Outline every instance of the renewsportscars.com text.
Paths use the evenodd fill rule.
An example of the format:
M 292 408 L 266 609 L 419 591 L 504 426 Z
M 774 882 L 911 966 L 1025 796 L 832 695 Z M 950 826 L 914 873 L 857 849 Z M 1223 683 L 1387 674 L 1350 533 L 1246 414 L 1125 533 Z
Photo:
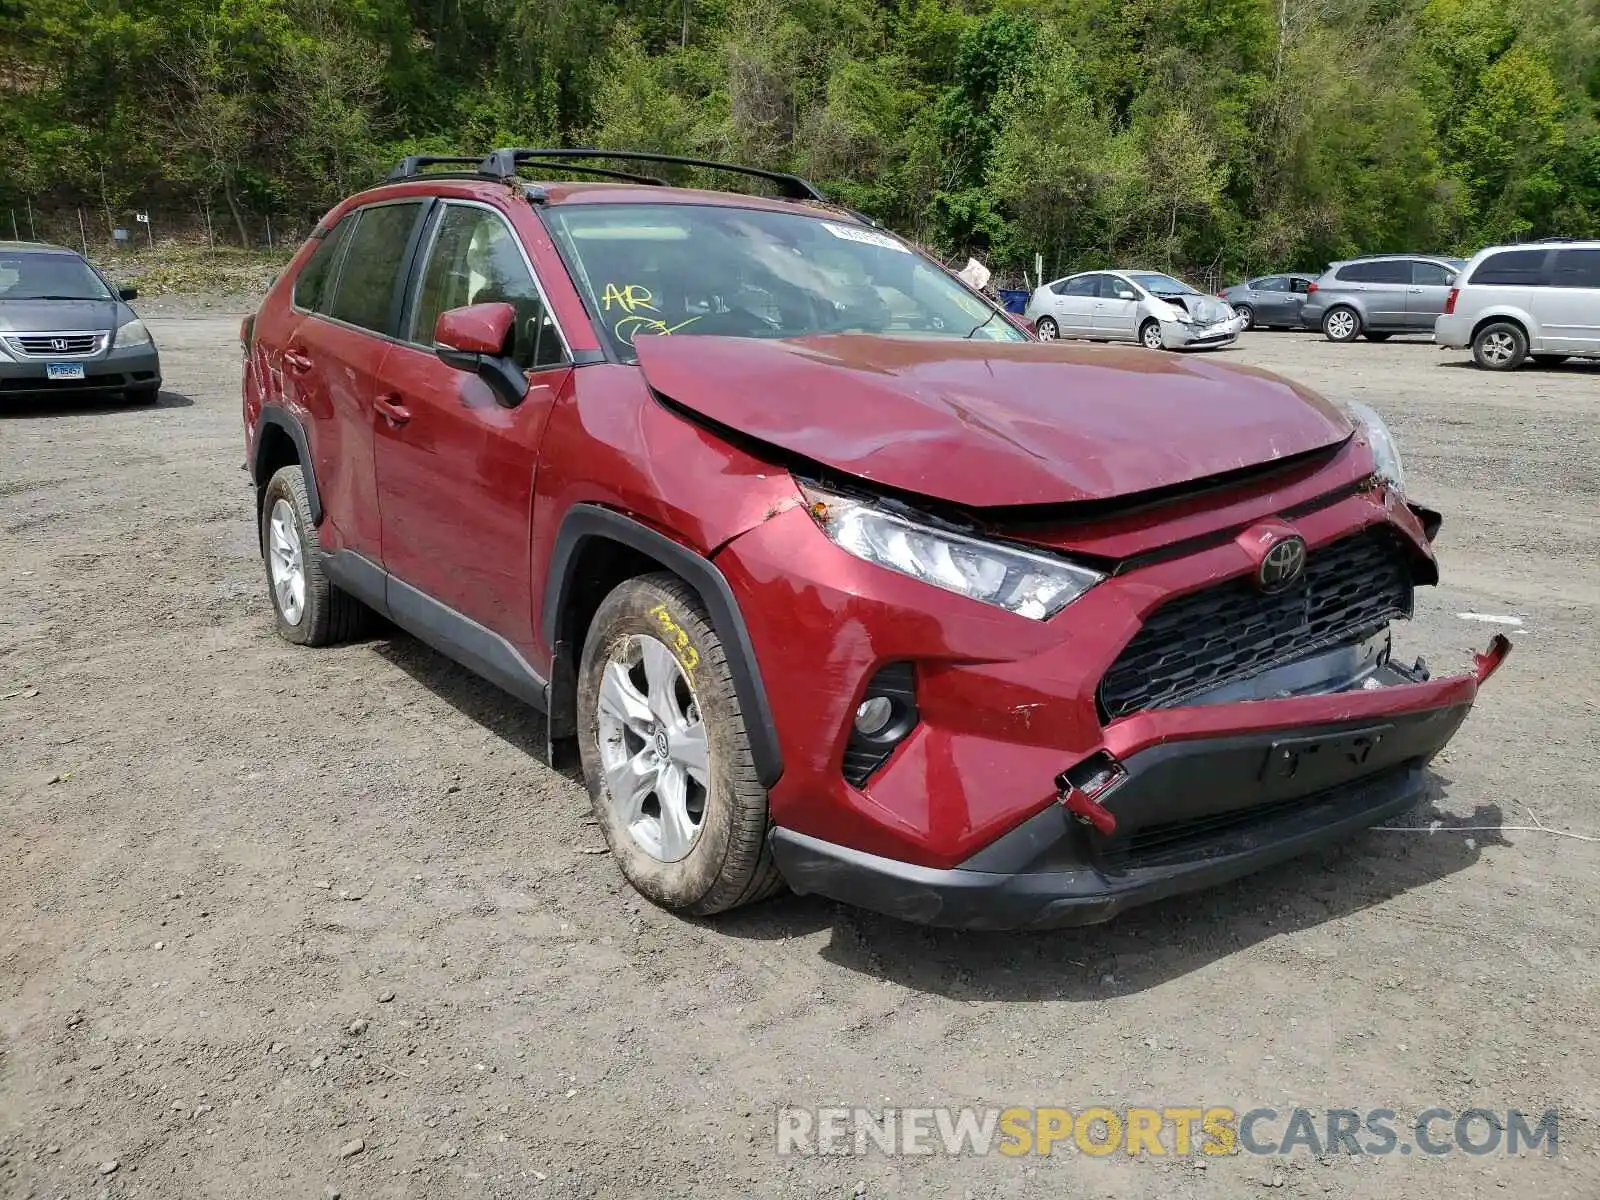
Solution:
M 1286 1156 L 1295 1154 L 1400 1155 L 1558 1154 L 1559 1111 L 1552 1109 L 1535 1116 L 1516 1110 L 1427 1108 L 1406 1119 L 1390 1109 L 1238 1109 L 1221 1106 L 1126 1107 L 886 1108 L 841 1107 L 781 1108 L 775 1126 L 777 1154 L 831 1156 L 869 1155 L 1022 1156 L 1077 1152 L 1093 1156 L 1230 1155 Z

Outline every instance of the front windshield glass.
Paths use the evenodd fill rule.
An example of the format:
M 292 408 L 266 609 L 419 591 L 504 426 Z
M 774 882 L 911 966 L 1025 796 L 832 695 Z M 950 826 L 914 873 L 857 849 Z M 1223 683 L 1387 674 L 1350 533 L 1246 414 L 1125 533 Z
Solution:
M 1129 273 L 1128 277 L 1154 295 L 1183 295 L 1198 294 L 1195 289 L 1179 280 L 1165 274 L 1144 272 Z
M 0 251 L 0 302 L 16 300 L 103 300 L 111 298 L 107 287 L 83 259 L 68 253 L 21 253 Z
M 844 220 L 744 208 L 673 204 L 581 205 L 550 208 L 544 215 L 614 353 L 630 360 L 638 337 L 704 335 L 781 339 L 838 332 L 1011 341 L 1027 340 L 1003 316 L 962 287 L 948 273 L 891 235 Z

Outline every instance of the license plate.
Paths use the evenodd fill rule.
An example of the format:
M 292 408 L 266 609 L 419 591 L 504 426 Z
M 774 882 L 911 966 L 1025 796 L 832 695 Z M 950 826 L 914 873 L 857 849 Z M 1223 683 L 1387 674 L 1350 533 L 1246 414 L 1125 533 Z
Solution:
M 47 376 L 48 380 L 65 381 L 81 381 L 85 379 L 85 366 L 80 363 L 48 363 L 47 368 Z

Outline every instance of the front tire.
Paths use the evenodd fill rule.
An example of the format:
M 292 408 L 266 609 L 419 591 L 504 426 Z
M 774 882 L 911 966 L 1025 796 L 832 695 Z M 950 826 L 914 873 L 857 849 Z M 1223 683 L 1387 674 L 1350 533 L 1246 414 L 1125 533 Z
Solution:
M 1353 341 L 1362 332 L 1362 323 L 1360 315 L 1350 308 L 1341 306 L 1330 309 L 1324 316 L 1322 322 L 1322 330 L 1327 340 L 1339 343 L 1347 343 Z
M 261 507 L 260 533 L 269 589 L 279 634 L 293 644 L 317 647 L 358 637 L 370 626 L 373 611 L 332 584 L 325 574 L 318 531 L 310 516 L 310 506 L 302 468 L 296 464 L 279 468 L 265 488 Z
M 603 601 L 590 624 L 578 669 L 579 752 L 595 816 L 624 876 L 639 893 L 664 908 L 689 915 L 710 915 L 764 898 L 783 886 L 768 847 L 767 795 L 759 780 L 725 652 L 695 592 L 672 573 L 660 573 L 624 581 Z
M 1519 367 L 1527 355 L 1527 336 L 1518 325 L 1503 320 L 1486 325 L 1473 336 L 1472 349 L 1474 360 L 1480 368 L 1497 371 L 1509 371 Z
M 1049 317 L 1041 317 L 1036 323 L 1036 335 L 1040 341 L 1053 341 L 1059 338 L 1059 328 L 1055 320 Z
M 1139 341 L 1144 348 L 1152 350 L 1160 350 L 1164 348 L 1159 322 L 1152 318 L 1145 321 L 1141 326 L 1139 332 Z

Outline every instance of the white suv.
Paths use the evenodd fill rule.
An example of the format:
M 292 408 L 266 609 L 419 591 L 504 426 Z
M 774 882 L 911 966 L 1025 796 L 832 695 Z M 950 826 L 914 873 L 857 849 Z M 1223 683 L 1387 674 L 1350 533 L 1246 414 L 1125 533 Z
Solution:
M 1600 241 L 1552 240 L 1519 246 L 1493 247 L 1480 251 L 1462 270 L 1433 331 L 1436 344 L 1471 349 L 1477 365 L 1488 370 L 1511 370 L 1530 356 L 1540 364 L 1557 363 L 1571 356 L 1600 356 Z

